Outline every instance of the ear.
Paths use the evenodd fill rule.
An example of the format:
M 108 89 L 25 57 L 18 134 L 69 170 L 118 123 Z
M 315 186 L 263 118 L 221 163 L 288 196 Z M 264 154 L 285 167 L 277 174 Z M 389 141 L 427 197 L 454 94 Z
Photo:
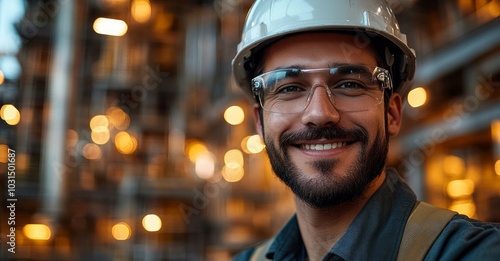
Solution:
M 390 99 L 388 105 L 387 112 L 388 128 L 388 132 L 389 136 L 395 136 L 398 134 L 401 127 L 402 121 L 402 99 L 400 95 L 396 93 L 390 97 Z
M 260 136 L 262 140 L 264 139 L 263 132 L 262 134 L 263 129 L 262 120 L 260 114 L 260 105 L 257 103 L 256 102 L 253 106 L 253 115 L 255 127 L 257 132 Z

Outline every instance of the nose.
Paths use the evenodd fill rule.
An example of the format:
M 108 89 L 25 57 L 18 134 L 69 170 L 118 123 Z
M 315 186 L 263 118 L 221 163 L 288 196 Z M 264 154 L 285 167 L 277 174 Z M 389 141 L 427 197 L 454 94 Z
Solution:
M 315 86 L 311 91 L 309 100 L 307 106 L 304 111 L 302 115 L 302 123 L 310 127 L 322 127 L 330 125 L 337 125 L 340 119 L 340 114 L 334 106 L 330 97 L 329 92 L 326 87 L 319 86 Z

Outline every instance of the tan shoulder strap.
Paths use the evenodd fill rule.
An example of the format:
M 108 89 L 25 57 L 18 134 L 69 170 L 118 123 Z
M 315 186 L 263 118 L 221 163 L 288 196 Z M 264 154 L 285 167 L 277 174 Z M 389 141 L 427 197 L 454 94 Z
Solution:
M 254 252 L 251 257 L 250 261 L 265 261 L 269 260 L 265 256 L 269 249 L 271 245 L 274 240 L 274 237 L 257 246 Z
M 415 209 L 414 209 L 407 222 L 403 235 L 399 251 L 397 261 L 402 260 L 406 261 L 415 260 L 423 260 L 430 247 L 446 225 L 457 213 L 452 211 L 436 207 L 424 202 L 419 202 Z
M 452 211 L 436 207 L 424 202 L 417 202 L 417 205 L 408 219 L 401 242 L 397 260 L 400 261 L 410 261 L 415 260 L 422 261 L 430 247 L 446 225 L 457 213 Z M 274 240 L 274 237 L 257 246 L 249 261 L 265 261 L 269 260 L 265 256 Z

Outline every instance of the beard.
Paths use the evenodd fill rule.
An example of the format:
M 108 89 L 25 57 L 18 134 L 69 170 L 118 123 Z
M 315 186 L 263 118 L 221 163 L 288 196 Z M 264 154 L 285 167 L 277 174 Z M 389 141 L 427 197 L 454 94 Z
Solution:
M 386 162 L 388 150 L 388 138 L 381 135 L 380 130 L 377 134 L 373 145 L 368 148 L 368 133 L 363 129 L 346 130 L 338 126 L 333 127 L 313 128 L 297 132 L 286 132 L 280 137 L 278 149 L 271 139 L 265 139 L 266 146 L 271 165 L 275 173 L 292 191 L 299 198 L 306 203 L 315 208 L 321 209 L 328 208 L 352 201 L 360 197 L 372 181 L 381 174 Z M 309 164 L 320 174 L 318 178 L 312 179 L 307 179 L 290 158 L 287 148 L 298 141 L 321 139 L 319 138 L 331 139 L 338 138 L 358 141 L 361 148 L 361 152 L 350 167 L 346 171 L 345 175 L 334 175 L 333 171 L 339 160 L 337 159 L 325 159 L 314 161 Z

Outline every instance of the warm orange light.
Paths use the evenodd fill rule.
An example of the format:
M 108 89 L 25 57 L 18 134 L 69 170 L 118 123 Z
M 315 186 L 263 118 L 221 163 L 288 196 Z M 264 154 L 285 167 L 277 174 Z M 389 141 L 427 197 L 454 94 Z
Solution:
M 1 118 L 8 124 L 13 126 L 18 124 L 20 120 L 20 116 L 21 116 L 19 111 L 14 105 L 10 104 L 4 104 L 0 109 L 0 118 Z
M 79 139 L 78 134 L 75 130 L 71 130 L 71 129 L 67 131 L 66 138 L 66 143 L 68 147 L 75 147 L 77 144 Z
M 233 149 L 228 151 L 227 151 L 224 156 L 224 161 L 225 165 L 231 168 L 234 168 L 243 167 L 244 163 L 244 160 L 243 155 L 241 151 L 237 149 Z
M 463 173 L 465 169 L 465 164 L 463 159 L 457 156 L 451 155 L 447 155 L 443 160 L 443 164 L 444 172 L 457 176 Z
M 115 145 L 118 151 L 123 154 L 131 154 L 135 152 L 137 148 L 137 140 L 132 136 L 126 132 L 124 131 L 120 131 L 115 137 Z
M 252 154 L 251 150 L 250 152 L 247 145 L 248 141 L 251 136 L 247 136 L 243 138 L 240 144 L 241 148 L 243 151 L 244 152 L 248 154 Z
M 422 87 L 417 87 L 409 92 L 407 98 L 408 96 L 408 102 L 411 107 L 416 108 L 421 106 L 425 104 L 427 99 L 427 94 L 426 90 Z
M 25 153 L 18 153 L 20 154 L 16 154 L 16 169 L 21 170 L 27 170 L 29 167 L 30 160 L 29 159 L 29 155 Z
M 7 118 L 6 123 L 12 126 L 13 126 L 17 125 L 20 121 L 20 113 L 18 113 L 13 117 L 15 118 L 8 119 Z
M 461 180 L 454 180 L 448 183 L 447 188 L 447 193 L 450 198 L 458 198 L 471 196 L 473 194 L 475 187 L 475 185 L 473 181 L 469 179 L 463 179 Z
M 244 120 L 245 117 L 244 112 L 242 108 L 238 106 L 232 106 L 228 108 L 227 108 L 224 113 L 224 118 L 226 121 L 227 122 L 232 125 L 236 125 L 241 124 Z
M 158 216 L 154 214 L 147 214 L 142 220 L 142 224 L 145 229 L 150 232 L 155 232 L 160 230 L 162 226 L 162 222 L 159 216 Z
M 458 212 L 460 214 L 466 215 L 466 216 L 470 217 L 474 217 L 476 213 L 476 207 L 475 203 L 469 200 L 464 200 L 466 201 L 457 201 L 453 202 L 451 206 L 449 208 L 450 210 Z
M 151 5 L 149 1 L 150 0 L 133 0 L 131 10 L 132 15 L 133 19 L 140 23 L 143 23 L 148 22 L 151 16 Z
M 494 167 L 496 175 L 499 175 L 500 177 L 500 160 L 497 160 L 495 163 Z
M 11 104 L 4 104 L 0 109 L 0 117 L 2 120 L 6 120 L 4 118 L 4 113 L 5 109 Z
M 205 152 L 208 151 L 206 145 L 201 142 L 197 141 L 191 141 L 193 142 L 189 142 L 186 150 L 188 158 L 194 163 L 200 154 Z
M 224 160 L 225 166 L 224 166 L 222 171 L 222 175 L 225 180 L 229 182 L 236 182 L 242 179 L 244 175 L 244 170 L 243 168 L 244 164 L 244 160 L 243 155 L 241 151 L 237 149 L 234 149 L 227 151 L 224 156 Z
M 7 163 L 8 161 L 8 146 L 4 144 L 0 144 L 0 163 Z
M 102 130 L 98 132 L 94 131 L 91 132 L 91 138 L 94 143 L 101 145 L 105 144 L 109 141 L 110 137 L 110 133 L 108 129 L 102 129 Z
M 50 228 L 46 225 L 42 224 L 28 224 L 23 227 L 23 232 L 27 238 L 34 240 L 49 240 L 51 236 L 51 232 Z
M 96 115 L 90 120 L 90 124 L 89 124 L 92 131 L 99 132 L 103 131 L 108 129 L 109 123 L 108 118 L 104 115 Z
M 84 157 L 90 160 L 97 160 L 101 159 L 102 155 L 102 152 L 99 146 L 95 144 L 91 143 L 89 143 L 85 145 L 82 150 L 82 153 Z
M 255 154 L 259 153 L 264 150 L 265 146 L 265 145 L 259 135 L 253 135 L 248 139 L 247 146 L 248 149 L 251 153 Z
M 102 17 L 96 19 L 93 24 L 93 28 L 96 33 L 105 35 L 114 36 L 122 36 L 127 33 L 128 28 L 127 24 L 123 21 L 121 20 L 106 18 L 102 18 Z
M 130 123 L 130 119 L 128 114 L 126 113 L 121 109 L 117 107 L 112 107 L 107 110 L 106 115 L 109 121 L 110 125 L 114 126 L 116 129 L 121 130 L 126 130 L 128 127 Z
M 239 166 L 231 165 L 231 168 L 230 166 L 226 165 L 227 166 L 224 166 L 222 171 L 222 175 L 225 180 L 229 182 L 237 182 L 241 180 L 243 178 L 244 174 L 244 169 L 240 166 Z M 232 168 L 232 166 L 234 166 L 234 168 Z
M 500 120 L 494 120 L 491 124 L 491 128 L 492 138 L 493 142 L 495 142 L 500 144 Z
M 0 85 L 2 85 L 4 81 L 5 78 L 3 73 L 0 69 Z
M 109 124 L 108 118 L 104 115 L 96 115 L 90 120 L 90 124 L 89 124 L 92 131 L 91 136 L 93 142 L 100 145 L 106 144 L 109 141 L 110 137 L 110 133 L 108 128 Z
M 112 236 L 117 240 L 126 240 L 130 238 L 131 234 L 131 230 L 128 224 L 124 222 L 119 222 L 112 227 Z
M 214 176 L 215 168 L 215 157 L 212 153 L 208 151 L 204 151 L 199 154 L 198 155 L 195 162 L 195 171 L 198 176 L 203 179 L 209 179 Z
M 490 17 L 495 18 L 499 16 L 500 16 L 500 3 L 497 1 L 491 1 L 486 5 L 487 9 L 490 16 Z
M 155 15 L 155 23 L 154 27 L 156 31 L 161 32 L 167 31 L 171 29 L 175 21 L 175 17 L 172 13 L 163 11 L 164 12 L 160 12 Z

